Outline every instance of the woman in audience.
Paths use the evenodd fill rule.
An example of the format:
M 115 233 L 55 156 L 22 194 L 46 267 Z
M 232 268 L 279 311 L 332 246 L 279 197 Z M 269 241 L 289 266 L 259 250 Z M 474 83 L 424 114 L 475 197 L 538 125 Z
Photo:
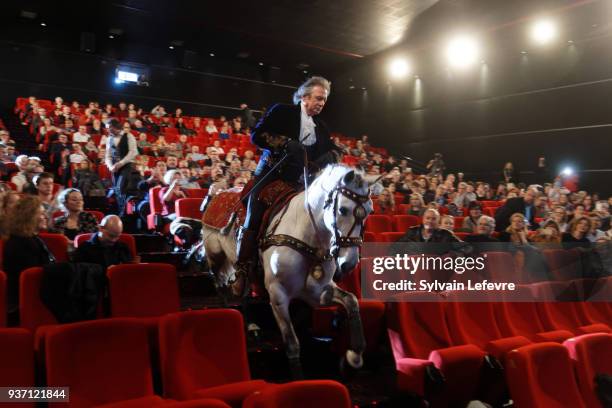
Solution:
M 166 221 L 172 221 L 176 218 L 175 209 L 175 203 L 178 199 L 188 197 L 182 186 L 183 184 L 183 177 L 179 169 L 175 169 L 173 170 L 168 170 L 164 176 L 164 183 L 167 185 L 159 191 L 159 197 L 162 204 L 162 215 Z
M 478 223 L 479 218 L 482 216 L 482 212 L 481 205 L 476 201 L 471 201 L 468 206 L 468 217 L 465 217 L 462 224 L 461 230 L 465 232 L 475 233 Z
M 539 244 L 557 244 L 561 243 L 561 232 L 558 223 L 551 219 L 546 221 L 542 225 L 530 239 L 531 242 Z
M 0 193 L 0 239 L 4 239 L 8 235 L 9 221 L 10 219 L 8 215 L 15 206 L 19 200 L 21 196 L 15 191 L 10 189 Z
M 555 206 L 550 215 L 549 219 L 545 220 L 542 225 L 546 224 L 549 221 L 553 221 L 557 224 L 559 229 L 561 233 L 566 232 L 568 224 L 567 219 L 567 214 L 564 208 L 560 206 Z
M 377 202 L 379 209 L 378 214 L 386 214 L 391 215 L 395 213 L 395 202 L 393 194 L 386 187 L 380 194 L 378 198 Z
M 44 231 L 47 227 L 47 220 L 46 213 L 39 198 L 35 196 L 23 196 L 8 213 L 11 222 L 7 223 L 8 231 L 8 239 L 4 245 L 3 256 L 3 269 L 7 276 L 9 324 L 16 324 L 19 299 L 19 277 L 22 271 L 30 267 L 41 266 L 55 262 L 54 258 L 43 241 L 38 235 L 39 231 Z
M 562 241 L 566 247 L 577 247 L 590 248 L 590 242 L 587 237 L 587 235 L 591 227 L 591 222 L 588 217 L 584 216 L 578 216 L 573 219 L 570 223 L 568 227 L 568 232 L 563 233 L 562 237 Z
M 465 241 L 474 243 L 499 242 L 499 240 L 492 236 L 495 230 L 495 218 L 485 215 L 479 217 L 476 228 L 474 233 L 469 235 L 465 237 Z
M 526 225 L 525 218 L 524 214 L 520 213 L 514 213 L 510 218 L 510 224 L 506 230 L 501 232 L 499 236 L 499 240 L 503 242 L 509 242 L 513 243 L 517 245 L 529 245 L 528 236 L 528 230 Z
M 85 233 L 93 233 L 98 231 L 98 224 L 96 218 L 90 213 L 83 211 L 84 201 L 81 191 L 75 188 L 67 188 L 61 192 L 58 198 L 59 203 L 65 214 L 55 219 L 53 225 L 53 230 L 64 235 L 68 238 L 70 244 L 72 245 L 74 239 L 77 235 Z
M 451 215 L 446 214 L 446 215 L 441 216 L 440 221 L 440 228 L 448 231 L 453 232 L 454 228 L 454 217 Z
M 410 207 L 407 213 L 409 215 L 422 216 L 425 211 L 425 205 L 423 199 L 421 195 L 417 193 L 412 193 L 409 200 Z

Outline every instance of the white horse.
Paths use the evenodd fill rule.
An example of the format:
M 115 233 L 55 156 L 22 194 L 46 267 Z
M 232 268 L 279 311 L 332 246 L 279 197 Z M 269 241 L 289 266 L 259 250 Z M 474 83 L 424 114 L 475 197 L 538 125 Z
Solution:
M 271 220 L 259 250 L 260 259 L 265 273 L 265 286 L 269 294 L 271 306 L 282 336 L 291 367 L 295 376 L 301 375 L 299 342 L 290 319 L 289 306 L 292 299 L 301 299 L 313 307 L 339 304 L 345 308 L 350 332 L 350 344 L 345 359 L 352 368 L 359 368 L 363 365 L 362 354 L 365 348 L 365 342 L 356 295 L 339 288 L 334 282 L 353 269 L 358 264 L 363 232 L 363 222 L 373 209 L 369 188 L 374 182 L 355 170 L 341 165 L 330 165 L 320 172 L 305 192 L 299 193 L 279 212 Z M 236 229 L 234 225 L 227 234 L 205 225 L 203 229 L 203 246 L 208 263 L 216 277 L 218 287 L 224 287 L 233 278 L 236 255 Z

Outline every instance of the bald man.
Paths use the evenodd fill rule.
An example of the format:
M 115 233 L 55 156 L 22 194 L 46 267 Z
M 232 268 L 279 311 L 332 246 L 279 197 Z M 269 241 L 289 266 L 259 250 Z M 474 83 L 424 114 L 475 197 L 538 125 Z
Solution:
M 105 269 L 112 265 L 127 263 L 131 263 L 135 261 L 134 257 L 127 245 L 119 240 L 123 230 L 123 225 L 120 217 L 116 215 L 108 215 L 102 219 L 98 233 L 94 234 L 89 240 L 79 245 L 74 255 L 74 262 L 87 262 L 99 264 Z

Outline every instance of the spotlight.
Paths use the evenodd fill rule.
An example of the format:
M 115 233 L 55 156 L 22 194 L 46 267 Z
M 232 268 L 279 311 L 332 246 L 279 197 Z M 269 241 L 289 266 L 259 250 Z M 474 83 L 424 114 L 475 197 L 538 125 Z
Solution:
M 44 22 L 42 22 L 39 24 L 43 27 L 46 27 L 48 25 Z
M 574 172 L 572 168 L 570 167 L 565 167 L 562 171 L 562 175 L 567 176 L 571 176 Z
M 479 55 L 478 44 L 474 38 L 467 36 L 460 36 L 450 41 L 447 46 L 446 51 L 446 56 L 451 67 L 458 68 L 466 68 L 474 64 L 477 60 Z
M 263 66 L 265 64 L 263 62 L 259 62 L 259 66 Z
M 119 84 L 118 85 L 123 83 L 123 80 L 119 79 L 121 78 L 115 77 L 114 82 L 115 84 Z
M 174 46 L 170 45 L 168 48 L 171 50 L 175 49 L 174 48 Z
M 557 27 L 552 21 L 548 20 L 541 20 L 536 22 L 532 25 L 531 32 L 531 37 L 534 42 L 538 44 L 543 45 L 547 44 L 554 40 L 557 35 Z
M 215 55 L 215 54 L 211 52 L 209 55 L 210 57 L 214 57 Z
M 409 73 L 410 69 L 408 62 L 404 59 L 400 58 L 395 58 L 397 59 L 392 60 L 389 66 L 389 71 L 390 75 L 394 78 L 403 78 Z
M 115 38 L 114 35 L 111 34 L 107 37 L 110 39 L 114 39 Z

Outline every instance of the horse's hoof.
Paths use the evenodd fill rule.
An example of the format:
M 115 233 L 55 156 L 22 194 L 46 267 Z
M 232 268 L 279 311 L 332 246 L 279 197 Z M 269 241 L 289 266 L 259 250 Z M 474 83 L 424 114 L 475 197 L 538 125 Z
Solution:
M 362 355 L 351 350 L 347 350 L 346 353 L 346 360 L 350 366 L 354 369 L 360 369 L 363 365 L 363 360 Z

